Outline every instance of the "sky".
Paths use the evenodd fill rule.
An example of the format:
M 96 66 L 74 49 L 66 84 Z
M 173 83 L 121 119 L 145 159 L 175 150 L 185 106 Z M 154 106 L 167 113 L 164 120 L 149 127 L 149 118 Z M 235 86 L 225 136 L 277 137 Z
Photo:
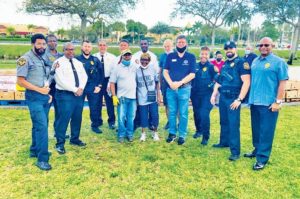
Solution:
M 80 20 L 76 17 L 70 18 L 63 16 L 45 16 L 29 14 L 25 13 L 22 9 L 22 4 L 23 0 L 0 0 L 1 5 L 0 10 L 0 23 L 25 24 L 31 24 L 49 27 L 52 32 L 60 28 L 68 29 L 73 25 L 80 25 Z M 193 17 L 187 17 L 183 19 L 179 18 L 171 20 L 170 18 L 170 14 L 173 10 L 176 0 L 144 0 L 137 5 L 136 9 L 132 10 L 127 10 L 124 18 L 117 20 L 120 21 L 126 22 L 127 19 L 132 19 L 136 21 L 139 21 L 146 25 L 150 28 L 155 25 L 159 20 L 173 26 L 185 27 L 189 23 L 193 24 L 194 22 L 200 20 Z M 252 27 L 259 27 L 263 20 L 261 16 L 255 16 L 252 21 Z

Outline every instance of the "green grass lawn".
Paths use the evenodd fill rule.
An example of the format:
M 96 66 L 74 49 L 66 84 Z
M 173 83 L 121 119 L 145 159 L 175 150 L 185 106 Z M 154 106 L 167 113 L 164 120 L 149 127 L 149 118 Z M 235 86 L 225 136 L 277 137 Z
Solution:
M 140 130 L 135 133 L 135 142 L 120 144 L 116 142 L 115 131 L 109 130 L 106 124 L 102 128 L 104 133 L 100 135 L 93 134 L 90 129 L 88 110 L 84 110 L 84 115 L 81 134 L 81 139 L 87 143 L 87 148 L 77 148 L 66 143 L 67 154 L 59 156 L 53 148 L 55 144 L 52 125 L 49 129 L 49 148 L 52 153 L 50 162 L 54 168 L 48 172 L 43 172 L 34 166 L 35 160 L 28 157 L 31 137 L 30 133 L 31 125 L 28 110 L 0 109 L 1 126 L 0 159 L 0 198 L 120 198 L 244 198 L 300 198 L 300 170 L 299 166 L 300 154 L 299 138 L 300 134 L 300 105 L 292 107 L 284 107 L 280 114 L 270 162 L 264 170 L 257 172 L 252 171 L 252 166 L 256 160 L 241 158 L 236 162 L 229 162 L 227 159 L 230 154 L 229 149 L 215 149 L 210 146 L 218 142 L 219 132 L 219 124 L 218 109 L 213 109 L 211 116 L 211 138 L 208 146 L 200 146 L 200 140 L 193 139 L 194 127 L 191 110 L 188 129 L 189 134 L 185 145 L 179 147 L 176 143 L 168 144 L 164 140 L 167 135 L 166 131 L 162 130 L 166 120 L 161 107 L 159 132 L 162 139 L 160 142 L 154 142 L 149 138 L 144 144 L 138 141 Z M 249 109 L 242 109 L 241 133 L 242 153 L 252 150 L 251 139 Z M 50 123 L 53 123 L 53 111 L 50 111 Z

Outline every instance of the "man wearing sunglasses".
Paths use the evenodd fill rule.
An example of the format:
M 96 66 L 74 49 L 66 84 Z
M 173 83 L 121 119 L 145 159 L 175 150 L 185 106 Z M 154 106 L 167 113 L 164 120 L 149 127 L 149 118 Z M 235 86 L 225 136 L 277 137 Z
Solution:
M 265 37 L 260 40 L 260 44 L 258 46 L 260 52 L 260 56 L 253 61 L 251 68 L 252 72 L 251 81 L 251 86 L 249 98 L 249 102 L 251 109 L 252 142 L 255 149 L 250 153 L 244 154 L 244 157 L 251 158 L 256 157 L 256 162 L 253 166 L 253 170 L 260 170 L 264 168 L 268 161 L 271 153 L 272 146 L 278 115 L 284 95 L 284 90 L 286 82 L 288 79 L 288 66 L 283 60 L 272 53 L 273 43 L 272 38 Z
M 221 129 L 220 138 L 220 144 L 214 144 L 213 147 L 218 148 L 230 147 L 231 154 L 229 158 L 230 161 L 235 161 L 239 159 L 240 153 L 240 114 L 241 104 L 245 97 L 249 89 L 250 83 L 250 67 L 248 63 L 242 58 L 240 58 L 237 54 L 236 44 L 232 41 L 228 41 L 224 46 L 225 53 L 227 58 L 215 85 L 213 93 L 211 97 L 211 103 L 214 104 L 216 103 L 216 97 L 219 92 L 220 94 L 219 106 L 220 118 Z

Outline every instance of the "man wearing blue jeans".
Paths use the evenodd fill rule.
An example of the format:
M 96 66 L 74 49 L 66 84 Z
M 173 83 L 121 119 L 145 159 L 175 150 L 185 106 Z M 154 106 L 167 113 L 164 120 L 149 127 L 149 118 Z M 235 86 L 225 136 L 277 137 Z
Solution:
M 178 128 L 179 134 L 178 145 L 184 144 L 187 133 L 188 115 L 188 108 L 191 90 L 191 80 L 195 77 L 195 73 L 196 59 L 194 55 L 186 51 L 187 49 L 187 41 L 185 35 L 179 35 L 176 40 L 176 48 L 177 52 L 170 53 L 167 57 L 163 74 L 168 84 L 167 93 L 167 97 L 169 112 L 169 135 L 166 141 L 169 143 L 173 142 L 176 138 L 176 134 L 177 130 L 176 121 L 177 113 L 179 113 L 179 123 Z
M 122 52 L 121 57 L 119 64 L 115 66 L 110 77 L 110 87 L 112 95 L 113 105 L 117 106 L 118 118 L 118 142 L 123 143 L 125 136 L 129 142 L 133 141 L 134 124 L 133 123 L 135 115 L 136 109 L 136 73 L 137 67 L 135 63 L 131 59 L 132 55 L 131 51 L 127 49 Z M 117 89 L 115 88 L 117 84 Z

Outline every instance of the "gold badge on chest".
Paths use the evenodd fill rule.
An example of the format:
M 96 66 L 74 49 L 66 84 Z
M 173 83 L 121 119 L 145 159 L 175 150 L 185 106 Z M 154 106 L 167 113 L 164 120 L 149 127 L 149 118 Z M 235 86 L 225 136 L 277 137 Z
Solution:
M 205 67 L 202 69 L 204 73 L 205 72 L 207 71 L 207 67 Z
M 233 61 L 230 65 L 230 67 L 234 67 L 235 63 Z
M 90 61 L 90 64 L 93 65 L 94 65 L 94 61 Z
M 266 63 L 265 66 L 266 69 L 270 68 L 270 63 Z

